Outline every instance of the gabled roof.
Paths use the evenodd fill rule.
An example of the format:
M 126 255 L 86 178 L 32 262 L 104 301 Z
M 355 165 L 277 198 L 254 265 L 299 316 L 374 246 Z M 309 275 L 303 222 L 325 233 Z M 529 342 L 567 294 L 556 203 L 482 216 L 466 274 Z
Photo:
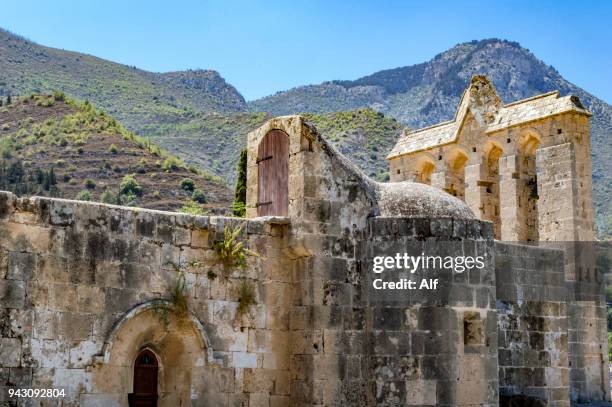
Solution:
M 591 114 L 581 103 L 577 96 L 570 95 L 561 97 L 558 91 L 548 93 L 521 100 L 502 106 L 490 81 L 482 76 L 474 76 L 470 85 L 463 94 L 458 108 L 453 120 L 416 130 L 405 130 L 386 159 L 391 159 L 399 156 L 413 153 L 455 142 L 468 111 L 472 113 L 487 134 L 528 122 L 563 113 L 572 111 L 590 116 Z

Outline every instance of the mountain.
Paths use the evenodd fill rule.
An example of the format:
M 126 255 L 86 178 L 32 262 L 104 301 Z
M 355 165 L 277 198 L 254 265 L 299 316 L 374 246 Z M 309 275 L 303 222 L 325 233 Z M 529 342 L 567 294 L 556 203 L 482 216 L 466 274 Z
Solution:
M 400 123 L 415 129 L 452 118 L 462 93 L 473 74 L 484 74 L 491 78 L 505 103 L 554 90 L 577 95 L 592 112 L 592 144 L 594 191 L 597 224 L 601 236 L 612 236 L 612 201 L 608 198 L 612 192 L 612 162 L 606 158 L 612 150 L 612 106 L 567 81 L 554 69 L 514 42 L 492 39 L 460 44 L 421 64 L 380 71 L 353 81 L 341 80 L 291 89 L 247 103 L 235 88 L 225 82 L 217 72 L 201 70 L 166 73 L 153 73 L 83 54 L 42 46 L 0 29 L 0 95 L 27 95 L 33 92 L 63 91 L 71 97 L 89 101 L 117 119 L 131 131 L 151 139 L 188 162 L 233 182 L 240 149 L 245 145 L 245 134 L 258 126 L 270 116 L 305 112 L 336 145 L 372 176 L 384 180 L 389 167 L 383 157 L 396 140 Z
M 247 133 L 259 127 L 272 116 L 265 113 L 258 113 L 238 113 L 232 114 L 202 113 L 195 115 L 191 120 L 181 123 L 151 125 L 147 130 L 149 139 L 167 147 L 169 151 L 180 156 L 189 162 L 223 176 L 233 185 L 236 174 L 235 169 L 241 149 L 245 147 Z M 365 172 L 372 177 L 381 180 L 388 180 L 388 170 L 384 160 L 386 154 L 396 142 L 404 126 L 394 119 L 367 108 L 350 111 L 321 114 L 303 114 L 306 118 L 316 125 L 321 134 L 329 140 L 342 152 L 348 156 Z
M 609 198 L 612 192 L 612 161 L 608 159 L 612 148 L 612 106 L 566 80 L 553 68 L 535 57 L 532 53 L 515 42 L 493 39 L 460 44 L 436 56 L 430 61 L 416 65 L 385 70 L 351 81 L 335 81 L 295 88 L 250 102 L 249 106 L 252 111 L 265 111 L 272 115 L 281 115 L 303 112 L 323 113 L 368 107 L 395 118 L 409 127 L 418 128 L 451 119 L 454 115 L 461 95 L 474 74 L 484 74 L 490 78 L 505 103 L 556 90 L 560 91 L 562 95 L 571 94 L 579 96 L 581 100 L 593 113 L 591 123 L 594 193 L 597 225 L 601 236 L 612 236 L 612 202 Z M 387 163 L 381 162 L 381 167 L 385 167 Z
M 87 200 L 92 200 L 164 210 L 180 210 L 185 206 L 191 211 L 224 213 L 232 202 L 232 192 L 221 179 L 186 166 L 179 158 L 168 153 L 156 145 L 127 131 L 116 120 L 105 113 L 96 111 L 91 104 L 78 102 L 68 99 L 60 92 L 53 95 L 34 95 L 16 98 L 1 98 L 0 117 L 0 190 L 9 190 L 21 195 L 42 195 Z
M 499 94 L 506 103 L 554 90 L 560 90 L 562 94 L 574 93 L 603 115 L 610 106 L 562 78 L 555 69 L 536 58 L 532 53 L 515 42 L 493 39 L 460 44 L 436 56 L 428 62 L 406 67 L 385 70 L 351 81 L 335 81 L 295 88 L 250 102 L 249 106 L 252 111 L 264 111 L 274 115 L 281 115 L 303 112 L 319 113 L 369 107 L 396 118 L 408 126 L 415 128 L 431 125 L 443 120 L 449 120 L 454 114 L 460 97 L 474 74 L 485 74 L 493 81 Z
M 188 119 L 196 113 L 205 111 L 234 112 L 248 110 L 243 96 L 216 72 L 211 70 L 197 70 L 163 73 L 155 73 L 116 63 L 89 55 L 42 46 L 4 30 L 0 29 L 0 95 L 28 95 L 32 93 L 49 93 L 61 91 L 74 98 L 90 101 L 119 120 L 132 131 L 142 134 L 143 127 L 152 123 L 178 122 Z

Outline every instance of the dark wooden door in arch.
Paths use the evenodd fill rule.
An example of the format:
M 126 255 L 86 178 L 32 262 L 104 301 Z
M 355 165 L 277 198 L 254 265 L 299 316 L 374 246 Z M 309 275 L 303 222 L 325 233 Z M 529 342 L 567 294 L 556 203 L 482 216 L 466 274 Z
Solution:
M 158 376 L 159 366 L 157 358 L 153 352 L 148 349 L 143 349 L 138 355 L 134 363 L 133 392 L 128 395 L 129 407 L 156 407 L 157 403 L 158 395 L 157 391 L 158 387 Z
M 258 216 L 288 216 L 288 170 L 289 148 L 289 136 L 281 130 L 275 129 L 267 133 L 259 144 L 257 161 L 258 167 L 258 197 L 257 210 Z

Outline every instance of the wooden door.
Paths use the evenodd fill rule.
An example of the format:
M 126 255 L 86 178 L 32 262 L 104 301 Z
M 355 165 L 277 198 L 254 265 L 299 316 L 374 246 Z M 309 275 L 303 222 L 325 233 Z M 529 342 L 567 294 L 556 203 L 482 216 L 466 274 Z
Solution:
M 133 393 L 129 394 L 128 399 L 130 407 L 157 407 L 158 370 L 159 368 L 157 359 L 153 352 L 145 348 L 137 357 L 134 364 Z
M 258 166 L 258 197 L 257 210 L 258 216 L 267 216 L 271 215 L 280 216 L 288 216 L 288 169 L 289 147 L 289 138 L 287 134 L 280 130 L 272 130 L 265 135 L 259 145 L 257 162 Z

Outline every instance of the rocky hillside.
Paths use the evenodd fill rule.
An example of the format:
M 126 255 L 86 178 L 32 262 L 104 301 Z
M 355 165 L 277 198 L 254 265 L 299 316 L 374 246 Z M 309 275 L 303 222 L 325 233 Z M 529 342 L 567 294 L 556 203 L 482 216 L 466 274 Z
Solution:
M 3 105 L 0 109 L 0 190 L 9 190 L 20 195 L 43 195 L 145 207 L 164 210 L 180 210 L 184 208 L 192 212 L 225 212 L 232 200 L 232 192 L 221 179 L 206 174 L 193 167 L 189 168 L 179 159 L 147 140 L 136 136 L 125 129 L 113 118 L 106 114 L 96 111 L 91 104 L 68 100 L 61 92 L 54 95 L 33 95 L 29 97 L 12 98 L 8 104 L 6 98 L 0 98 Z
M 189 119 L 194 114 L 205 111 L 234 112 L 247 110 L 244 98 L 215 71 L 199 70 L 164 73 L 153 73 L 102 59 L 89 55 L 42 46 L 0 29 L 0 96 L 15 95 L 28 95 L 32 93 L 47 93 L 61 91 L 72 97 L 82 100 L 87 100 L 119 120 L 131 130 L 141 134 L 143 127 L 152 123 L 176 122 Z
M 335 144 L 357 162 L 365 172 L 383 180 L 388 167 L 383 158 L 397 137 L 399 125 L 393 119 L 414 129 L 448 119 L 453 116 L 461 94 L 474 74 L 485 74 L 492 79 L 504 101 L 509 102 L 552 90 L 575 94 L 593 111 L 592 128 L 593 174 L 598 227 L 602 236 L 612 236 L 612 201 L 608 199 L 612 191 L 612 162 L 606 158 L 612 150 L 612 107 L 561 77 L 558 72 L 515 43 L 496 39 L 470 42 L 458 45 L 422 64 L 381 71 L 353 81 L 335 81 L 295 88 L 247 103 L 239 93 L 215 72 L 202 70 L 167 73 L 153 73 L 87 55 L 41 46 L 0 29 L 0 95 L 25 95 L 34 92 L 63 91 L 71 97 L 90 101 L 140 136 L 149 136 L 156 142 L 184 159 L 232 182 L 239 150 L 244 147 L 246 133 L 256 127 L 271 115 L 308 112 L 324 132 L 335 138 Z M 345 120 L 354 115 L 357 121 L 349 125 Z M 385 140 L 380 143 L 362 143 L 366 140 Z
M 577 94 L 590 106 L 604 110 L 610 106 L 562 78 L 556 70 L 538 59 L 528 50 L 514 42 L 492 39 L 461 44 L 436 56 L 426 63 L 381 71 L 353 81 L 336 81 L 290 89 L 249 103 L 251 110 L 268 112 L 274 116 L 306 111 L 317 113 L 352 109 L 367 106 L 396 118 L 410 127 L 424 127 L 453 117 L 460 95 L 467 86 L 471 77 L 476 74 L 485 74 L 493 81 L 503 100 L 509 102 L 558 89 L 564 94 L 571 93 Z
M 382 181 L 389 181 L 388 165 L 380 165 L 381 162 L 385 163 L 385 157 L 397 141 L 404 126 L 394 119 L 368 108 L 363 108 L 345 112 L 336 112 L 321 114 L 304 114 L 307 120 L 314 124 L 321 133 L 327 139 L 341 152 L 352 159 L 362 171 L 372 178 Z
M 260 126 L 272 116 L 265 113 L 239 113 L 231 114 L 203 113 L 186 122 L 178 124 L 164 124 L 146 129 L 150 139 L 161 144 L 165 144 L 172 153 L 180 155 L 187 161 L 228 179 L 230 184 L 235 183 L 235 168 L 241 149 L 246 146 L 246 134 Z M 396 142 L 403 127 L 399 122 L 369 108 L 345 112 L 337 112 L 322 114 L 303 114 L 307 119 L 317 126 L 320 132 L 342 152 L 353 159 L 362 170 L 372 177 L 381 180 L 388 180 L 388 170 L 383 158 Z
M 429 125 L 452 118 L 462 93 L 473 74 L 484 74 L 491 78 L 505 103 L 559 89 L 562 94 L 576 94 L 594 114 L 592 121 L 592 145 L 594 188 L 598 227 L 602 236 L 612 236 L 612 201 L 608 198 L 612 192 L 612 163 L 608 158 L 612 149 L 612 106 L 564 79 L 555 69 L 536 58 L 530 51 L 513 42 L 492 39 L 460 44 L 438 55 L 428 62 L 416 65 L 381 71 L 353 81 L 337 81 L 291 89 L 248 103 L 252 111 L 266 111 L 273 115 L 279 115 L 305 111 L 321 113 L 368 107 L 395 118 L 404 124 L 416 128 Z

